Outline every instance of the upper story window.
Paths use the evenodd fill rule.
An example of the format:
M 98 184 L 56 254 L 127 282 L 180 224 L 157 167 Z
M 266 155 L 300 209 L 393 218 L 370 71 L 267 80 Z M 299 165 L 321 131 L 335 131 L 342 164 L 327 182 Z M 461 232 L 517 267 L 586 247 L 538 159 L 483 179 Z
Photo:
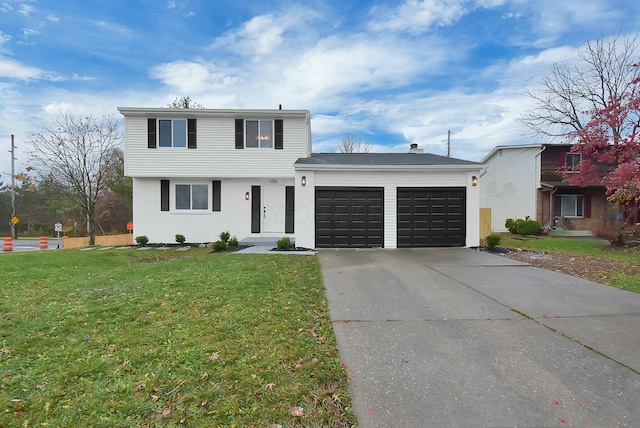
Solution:
M 246 148 L 273 148 L 274 135 L 273 130 L 273 121 L 269 120 L 245 120 L 246 132 Z
M 196 131 L 197 125 L 196 119 L 164 119 L 148 118 L 147 130 L 148 142 L 148 148 L 165 147 L 184 148 L 195 149 L 197 145 Z
M 268 120 L 235 119 L 235 149 L 256 148 L 260 148 L 280 150 L 284 149 L 284 128 L 282 119 Z
M 160 119 L 158 122 L 158 130 L 159 128 L 158 137 L 159 147 L 187 147 L 187 121 L 184 119 L 176 119 L 170 120 Z
M 582 160 L 582 154 L 580 153 L 567 153 L 565 156 L 565 161 L 566 171 L 569 172 L 573 172 L 578 166 Z

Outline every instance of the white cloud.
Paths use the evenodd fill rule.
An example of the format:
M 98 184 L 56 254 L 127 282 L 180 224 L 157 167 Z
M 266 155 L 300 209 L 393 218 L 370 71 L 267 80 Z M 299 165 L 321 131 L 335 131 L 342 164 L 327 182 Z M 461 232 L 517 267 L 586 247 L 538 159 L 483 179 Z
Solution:
M 267 14 L 254 17 L 245 23 L 241 28 L 226 35 L 216 40 L 211 48 L 217 49 L 222 48 L 234 51 L 238 55 L 245 56 L 269 54 L 282 43 L 282 35 L 286 28 L 287 24 L 284 20 L 276 21 L 271 14 Z
M 35 11 L 35 8 L 32 6 L 23 3 L 19 5 L 18 13 L 19 13 L 23 15 L 28 16 L 33 12 Z
M 52 22 L 58 22 L 61 20 L 58 17 L 52 14 L 49 14 L 47 17 L 48 20 Z
M 213 89 L 221 87 L 233 87 L 238 81 L 238 77 L 228 72 L 217 68 L 215 63 L 179 61 L 161 64 L 152 68 L 150 72 L 150 76 L 161 81 L 175 90 L 179 93 L 184 95 L 205 93 Z
M 370 14 L 374 17 L 368 26 L 375 31 L 384 31 L 388 30 L 393 31 L 408 32 L 412 34 L 420 34 L 425 32 L 434 27 L 450 25 L 460 19 L 468 10 L 466 6 L 467 1 L 463 0 L 407 0 L 398 7 L 394 9 L 383 6 L 375 6 L 371 8 Z
M 32 67 L 9 58 L 0 56 L 0 77 L 5 78 L 26 80 L 31 79 L 39 79 L 43 74 L 42 70 Z

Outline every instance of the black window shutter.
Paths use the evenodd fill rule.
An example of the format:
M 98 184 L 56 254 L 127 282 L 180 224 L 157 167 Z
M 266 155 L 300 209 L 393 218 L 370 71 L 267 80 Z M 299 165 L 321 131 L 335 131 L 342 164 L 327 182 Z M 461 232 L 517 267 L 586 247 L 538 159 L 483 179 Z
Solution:
M 215 211 L 221 211 L 221 181 L 217 180 L 213 180 L 215 181 L 212 181 L 212 210 Z
M 285 191 L 285 233 L 294 233 L 294 217 L 295 195 L 295 186 L 286 186 Z
M 244 149 L 244 119 L 235 119 L 235 149 Z
M 251 197 L 252 201 L 251 208 L 251 233 L 260 233 L 261 215 L 261 186 L 251 186 Z
M 283 120 L 275 120 L 275 141 L 274 148 L 277 149 L 283 149 Z
M 156 119 L 154 118 L 148 118 L 148 148 L 156 148 Z
M 169 180 L 162 180 L 160 181 L 161 187 L 161 211 L 169 211 Z
M 196 120 L 195 118 L 193 119 L 188 119 L 188 149 L 196 149 L 197 145 L 196 130 Z

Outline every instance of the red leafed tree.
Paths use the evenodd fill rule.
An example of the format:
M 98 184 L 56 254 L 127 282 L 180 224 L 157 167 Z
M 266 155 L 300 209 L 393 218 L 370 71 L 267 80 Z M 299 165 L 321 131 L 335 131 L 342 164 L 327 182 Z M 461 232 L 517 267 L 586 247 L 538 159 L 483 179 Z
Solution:
M 578 142 L 572 147 L 571 152 L 582 154 L 582 160 L 579 165 L 570 172 L 566 170 L 562 171 L 565 179 L 570 184 L 584 187 L 587 183 L 600 182 L 605 186 L 609 200 L 624 205 L 640 202 L 640 78 L 636 78 L 626 92 L 609 100 L 606 107 L 589 112 L 590 120 L 584 127 L 577 132 Z M 609 165 L 608 173 L 603 177 L 598 174 L 598 166 Z M 639 64 L 634 64 L 630 67 L 639 67 Z

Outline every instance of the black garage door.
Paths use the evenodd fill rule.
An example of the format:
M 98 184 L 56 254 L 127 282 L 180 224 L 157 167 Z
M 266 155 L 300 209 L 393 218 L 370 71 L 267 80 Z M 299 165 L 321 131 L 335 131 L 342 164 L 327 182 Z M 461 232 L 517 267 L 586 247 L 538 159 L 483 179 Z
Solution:
M 397 188 L 397 247 L 431 247 L 464 246 L 466 242 L 466 188 Z
M 317 248 L 370 248 L 383 246 L 383 226 L 384 222 L 383 195 L 383 188 L 355 187 L 315 187 L 315 231 Z

